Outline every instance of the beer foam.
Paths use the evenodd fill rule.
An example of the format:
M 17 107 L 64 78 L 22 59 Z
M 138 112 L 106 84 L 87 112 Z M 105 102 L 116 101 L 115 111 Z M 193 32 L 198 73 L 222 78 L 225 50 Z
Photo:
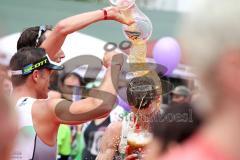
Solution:
M 148 144 L 151 140 L 151 136 L 148 132 L 148 134 L 144 133 L 133 133 L 129 135 L 128 138 L 128 143 L 138 145 L 144 146 Z

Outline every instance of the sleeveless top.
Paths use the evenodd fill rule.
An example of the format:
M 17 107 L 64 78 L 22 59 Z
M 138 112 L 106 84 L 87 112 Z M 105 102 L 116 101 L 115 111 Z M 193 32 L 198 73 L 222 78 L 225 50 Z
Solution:
M 22 97 L 17 101 L 16 106 L 16 110 L 18 114 L 19 128 L 17 139 L 11 158 L 13 160 L 55 160 L 56 158 L 56 145 L 52 147 L 51 147 L 46 144 L 38 137 L 36 132 L 33 126 L 32 115 L 32 106 L 36 99 L 29 97 Z
M 126 157 L 126 148 L 128 144 L 127 141 L 129 132 L 133 132 L 134 128 L 132 127 L 136 125 L 136 122 L 134 122 L 136 117 L 135 117 L 133 112 L 131 112 L 126 116 L 125 116 L 122 122 L 122 128 L 121 132 L 120 141 L 118 148 L 118 150 L 116 151 L 113 159 L 116 160 L 124 160 Z M 154 114 L 161 113 L 162 113 L 161 109 L 160 111 L 159 111 Z
M 128 112 L 123 109 L 123 108 L 119 106 L 115 106 L 117 107 L 113 110 L 111 112 L 108 118 L 108 119 L 104 120 L 106 121 L 101 123 L 104 123 L 104 126 L 108 124 L 108 125 L 113 122 L 122 122 L 124 118 L 128 113 Z M 100 145 L 94 142 L 90 142 L 93 143 L 97 144 L 95 145 L 93 145 L 95 149 L 91 149 L 90 152 L 94 155 L 98 154 Z M 89 122 L 84 123 L 82 130 L 83 135 L 85 135 L 85 131 L 89 128 L 89 126 L 91 123 L 91 121 Z M 87 160 L 95 159 L 96 158 L 92 157 L 89 156 Z M 86 146 L 86 141 L 85 144 Z M 84 154 L 87 152 L 83 153 Z M 84 157 L 83 159 L 85 160 Z M 93 138 L 95 139 L 97 138 Z M 94 141 L 96 140 L 92 140 Z M 102 136 L 102 133 L 101 134 Z
M 95 160 L 97 155 L 99 151 L 99 147 L 100 141 L 108 125 L 111 123 L 110 118 L 109 116 L 108 118 L 98 125 L 96 125 L 94 121 L 91 121 L 91 122 L 86 128 L 83 133 L 84 137 L 85 147 L 83 151 L 83 159 L 86 160 Z

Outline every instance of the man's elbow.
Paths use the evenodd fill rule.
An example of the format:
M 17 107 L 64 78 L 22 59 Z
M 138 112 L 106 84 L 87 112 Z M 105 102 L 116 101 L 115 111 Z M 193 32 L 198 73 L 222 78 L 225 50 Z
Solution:
M 108 115 L 112 110 L 114 106 L 115 102 L 116 101 L 111 101 L 111 100 L 107 102 L 105 102 L 101 100 L 95 99 L 94 102 L 96 106 L 99 106 L 99 109 L 103 116 L 104 115 Z
M 107 102 L 103 103 L 103 107 L 104 106 L 107 108 L 105 109 L 111 112 L 115 105 L 116 101 L 115 97 L 114 99 L 109 99 Z
M 103 103 L 100 107 L 101 107 L 101 109 L 104 114 L 104 115 L 108 114 L 112 111 L 113 107 L 112 105 L 106 104 Z
M 59 34 L 63 35 L 64 36 L 68 35 L 69 33 L 67 27 L 68 29 L 67 25 L 64 20 L 60 21 L 59 21 L 55 27 L 55 31 Z

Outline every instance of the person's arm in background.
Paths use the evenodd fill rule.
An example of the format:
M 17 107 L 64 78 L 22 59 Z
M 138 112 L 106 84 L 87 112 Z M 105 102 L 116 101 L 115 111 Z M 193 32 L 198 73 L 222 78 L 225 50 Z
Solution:
M 70 17 L 69 17 L 58 22 L 50 34 L 50 35 L 41 45 L 41 47 L 45 49 L 51 59 L 53 59 L 55 55 L 60 49 L 63 44 L 65 39 L 67 35 L 84 28 L 91 24 L 101 20 L 104 20 L 104 11 L 102 10 L 95 10 L 97 11 L 93 11 L 80 14 Z M 123 15 L 118 8 L 114 7 L 108 7 L 104 9 L 107 11 L 107 20 L 114 20 L 124 24 L 128 25 L 133 23 L 133 20 L 123 16 Z

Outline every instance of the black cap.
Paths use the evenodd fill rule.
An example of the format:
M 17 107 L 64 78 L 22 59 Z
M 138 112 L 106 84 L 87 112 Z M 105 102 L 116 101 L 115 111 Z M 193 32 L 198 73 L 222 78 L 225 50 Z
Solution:
M 64 67 L 56 64 L 49 59 L 44 49 L 36 48 L 28 48 L 24 50 L 25 54 L 26 52 L 30 52 L 27 54 L 31 56 L 28 56 L 28 59 L 32 59 L 29 57 L 35 57 L 33 61 L 29 61 L 28 64 L 23 65 L 23 67 L 19 67 L 18 70 L 15 70 L 15 68 L 11 70 L 11 74 L 14 75 L 28 75 L 32 73 L 35 69 L 40 69 L 47 68 L 51 70 L 60 70 L 64 69 Z M 18 54 L 18 58 L 20 56 L 27 56 L 20 52 L 22 52 L 24 51 L 18 51 L 21 53 L 17 53 L 19 52 L 15 53 Z M 18 60 L 13 56 L 12 60 L 10 61 L 14 61 L 14 59 Z

